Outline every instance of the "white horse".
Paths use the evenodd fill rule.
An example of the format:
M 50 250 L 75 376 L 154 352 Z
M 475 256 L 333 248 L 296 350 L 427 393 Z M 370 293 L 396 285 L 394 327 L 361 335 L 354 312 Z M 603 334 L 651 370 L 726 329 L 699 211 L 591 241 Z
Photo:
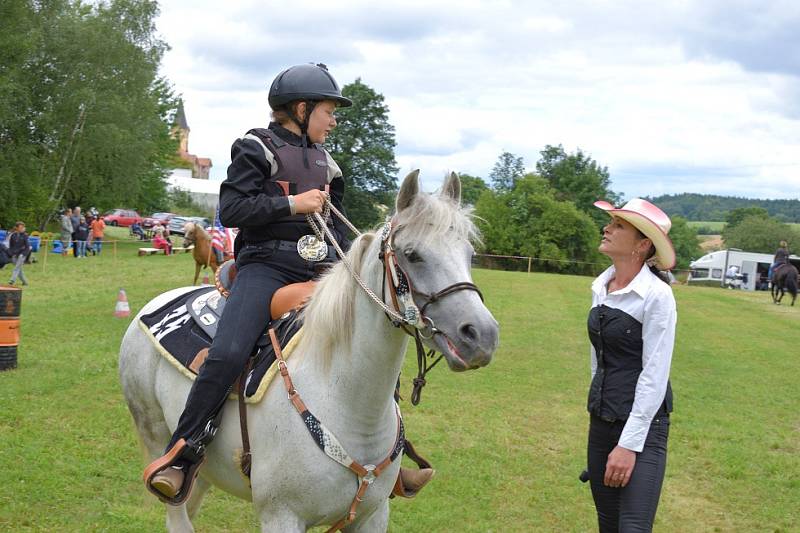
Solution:
M 341 261 L 321 279 L 304 314 L 304 335 L 287 364 L 296 388 L 311 411 L 333 433 L 350 456 L 363 465 L 377 464 L 386 458 L 396 441 L 398 420 L 393 395 L 409 337 L 389 321 L 382 309 L 363 292 Z M 242 445 L 236 401 L 225 402 L 222 426 L 210 446 L 191 496 L 182 506 L 166 506 L 168 531 L 193 531 L 191 520 L 210 484 L 252 502 L 264 532 L 302 532 L 313 526 L 334 524 L 348 514 L 360 481 L 353 472 L 327 457 L 317 446 L 288 398 L 280 377 L 275 378 L 260 403 L 248 406 L 252 462 L 250 487 L 233 460 Z M 397 198 L 390 239 L 398 264 L 415 288 L 415 302 L 436 329 L 426 344 L 443 353 L 451 370 L 462 371 L 488 365 L 499 342 L 499 326 L 475 290 L 441 290 L 471 282 L 472 240 L 478 235 L 467 211 L 460 208 L 460 179 L 451 173 L 438 196 L 419 192 L 418 170 L 406 176 Z M 123 391 L 140 437 L 151 459 L 161 456 L 183 409 L 191 383 L 157 352 L 138 324 L 138 315 L 126 331 L 121 347 L 120 372 Z M 368 488 L 353 520 L 344 531 L 384 531 L 388 528 L 389 497 L 401 464 L 398 456 Z M 381 258 L 382 240 L 369 232 L 355 239 L 346 257 L 368 287 L 380 296 L 386 278 Z M 139 314 L 152 312 L 193 287 L 171 290 L 148 303 Z

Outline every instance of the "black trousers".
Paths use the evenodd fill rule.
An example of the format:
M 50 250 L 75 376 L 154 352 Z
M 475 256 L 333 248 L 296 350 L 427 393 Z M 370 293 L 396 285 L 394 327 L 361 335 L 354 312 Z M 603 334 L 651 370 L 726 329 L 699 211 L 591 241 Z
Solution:
M 282 250 L 254 245 L 245 246 L 240 251 L 237 260 L 237 275 L 207 358 L 193 384 L 177 426 L 168 446 L 167 451 L 180 439 L 194 437 L 202 430 L 226 397 L 230 388 L 241 373 L 258 339 L 265 330 L 270 318 L 269 308 L 273 294 L 281 287 L 294 282 L 308 281 L 315 276 L 314 264 L 303 260 L 296 251 Z
M 669 417 L 657 416 L 652 422 L 642 452 L 637 454 L 636 462 L 630 481 L 625 487 L 617 488 L 609 487 L 603 484 L 608 456 L 617 445 L 626 421 L 606 422 L 592 414 L 590 422 L 588 445 L 588 466 L 592 493 L 598 517 L 599 529 L 601 533 L 614 533 L 647 532 L 651 531 L 659 500 L 666 466 L 669 425 Z

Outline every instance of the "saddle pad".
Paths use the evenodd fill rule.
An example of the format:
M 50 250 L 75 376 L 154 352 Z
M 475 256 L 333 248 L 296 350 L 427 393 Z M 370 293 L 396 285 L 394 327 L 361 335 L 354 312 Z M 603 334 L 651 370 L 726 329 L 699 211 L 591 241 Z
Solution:
M 184 294 L 153 312 L 140 317 L 139 326 L 147 335 L 162 356 L 191 381 L 195 379 L 196 373 L 188 367 L 200 351 L 207 350 L 211 345 L 212 339 L 195 319 L 190 310 L 192 302 L 209 289 L 205 287 Z M 278 370 L 274 363 L 275 355 L 266 331 L 256 344 L 254 360 L 246 381 L 245 399 L 246 403 L 256 403 L 260 401 Z M 289 357 L 301 336 L 302 323 L 297 318 L 297 312 L 285 315 L 271 324 L 283 348 L 284 359 Z M 229 397 L 234 399 L 238 396 L 232 393 Z

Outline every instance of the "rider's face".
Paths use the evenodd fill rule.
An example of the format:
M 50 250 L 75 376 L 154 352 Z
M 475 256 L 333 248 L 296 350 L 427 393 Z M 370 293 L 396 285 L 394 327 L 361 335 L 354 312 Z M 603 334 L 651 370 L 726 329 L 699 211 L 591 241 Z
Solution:
M 308 136 L 312 143 L 316 143 L 323 144 L 331 130 L 337 125 L 335 116 L 336 104 L 332 101 L 327 100 L 317 103 L 310 116 L 308 127 Z

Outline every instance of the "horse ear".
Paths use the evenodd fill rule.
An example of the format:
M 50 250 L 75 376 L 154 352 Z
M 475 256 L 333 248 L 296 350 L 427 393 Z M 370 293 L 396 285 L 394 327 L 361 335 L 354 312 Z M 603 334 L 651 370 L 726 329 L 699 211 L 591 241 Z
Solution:
M 410 206 L 416 196 L 419 192 L 419 169 L 416 169 L 408 174 L 401 185 L 396 202 L 396 211 L 399 212 Z
M 446 178 L 443 186 L 441 195 L 452 199 L 459 204 L 461 203 L 461 184 L 459 176 L 455 172 L 451 172 Z

